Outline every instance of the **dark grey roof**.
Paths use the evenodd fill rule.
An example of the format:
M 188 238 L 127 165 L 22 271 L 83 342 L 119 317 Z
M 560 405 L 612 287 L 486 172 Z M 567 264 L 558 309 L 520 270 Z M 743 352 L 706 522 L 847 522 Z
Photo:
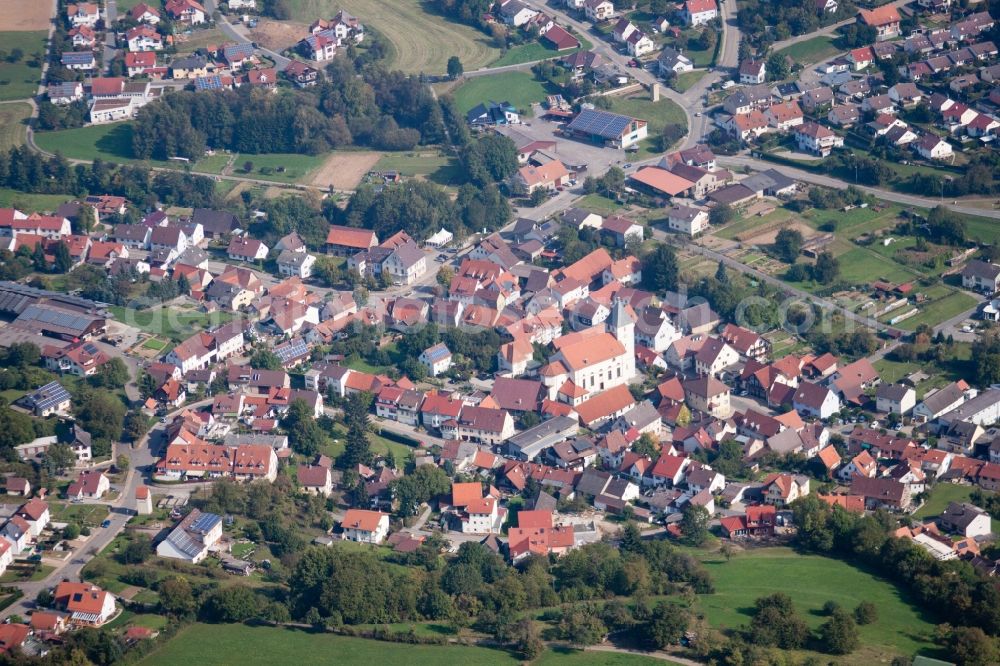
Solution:
M 597 136 L 607 139 L 616 139 L 621 137 L 633 121 L 632 117 L 594 109 L 583 109 L 566 128 L 570 130 Z

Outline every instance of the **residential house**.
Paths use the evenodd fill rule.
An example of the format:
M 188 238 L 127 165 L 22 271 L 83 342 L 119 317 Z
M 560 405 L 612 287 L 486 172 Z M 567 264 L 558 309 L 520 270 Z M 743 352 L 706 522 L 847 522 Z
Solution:
M 912 493 L 908 484 L 902 483 L 894 479 L 885 477 L 869 478 L 861 476 L 856 476 L 851 480 L 850 494 L 865 497 L 865 507 L 870 510 L 882 508 L 892 511 L 906 511 L 912 503 Z
M 966 538 L 985 537 L 991 536 L 992 531 L 990 515 L 982 509 L 970 503 L 949 502 L 947 508 L 940 514 L 938 521 L 942 529 L 950 533 L 958 534 Z
M 685 0 L 681 13 L 686 23 L 692 27 L 709 23 L 718 17 L 718 8 L 716 0 Z
M 887 4 L 871 10 L 861 9 L 858 16 L 858 23 L 875 28 L 878 40 L 883 41 L 892 39 L 900 35 L 900 29 L 901 17 L 895 5 Z
M 961 272 L 962 284 L 964 288 L 991 295 L 1000 290 L 1000 265 L 979 260 L 973 260 L 968 262 Z
M 609 0 L 584 0 L 583 5 L 584 12 L 587 18 L 595 23 L 604 21 L 609 19 L 613 16 L 615 11 L 614 4 Z
M 806 497 L 810 493 L 809 477 L 802 475 L 793 475 L 785 473 L 774 473 L 767 476 L 763 481 L 762 494 L 763 492 L 764 503 L 778 507 L 785 507 L 801 497 Z
M 804 122 L 795 129 L 795 138 L 799 149 L 816 155 L 827 156 L 831 153 L 833 148 L 843 146 L 843 139 L 827 128 L 814 122 Z
M 197 509 L 192 509 L 190 513 L 181 520 L 162 542 L 158 544 L 156 550 L 158 556 L 173 559 L 180 559 L 196 565 L 207 557 L 209 550 L 214 548 L 222 538 L 223 518 L 217 514 L 205 513 Z
M 740 62 L 738 70 L 740 83 L 748 85 L 763 84 L 766 80 L 766 62 L 762 59 L 757 59 L 749 58 Z
M 344 539 L 357 542 L 375 544 L 381 544 L 389 533 L 389 515 L 383 512 L 358 509 L 350 509 L 345 512 L 341 525 Z
M 703 376 L 683 382 L 685 400 L 691 409 L 703 412 L 718 418 L 728 418 L 731 412 L 730 399 L 730 390 L 728 386 L 711 376 Z
M 657 59 L 657 66 L 660 76 L 668 77 L 674 74 L 680 74 L 686 72 L 693 71 L 694 67 L 693 63 L 688 57 L 671 47 L 665 47 L 660 53 Z
M 901 384 L 880 384 L 876 391 L 876 410 L 881 413 L 894 414 L 901 416 L 908 414 L 914 407 L 916 403 L 916 391 L 912 387 Z
M 447 372 L 451 365 L 452 355 L 450 351 L 444 343 L 438 343 L 422 352 L 417 360 L 427 368 L 429 376 L 434 377 Z
M 57 585 L 53 596 L 56 607 L 69 612 L 69 620 L 72 624 L 96 627 L 101 626 L 116 614 L 115 595 L 89 583 L 79 583 L 64 581 Z
M 166 0 L 165 5 L 165 12 L 176 22 L 190 25 L 192 26 L 201 24 L 206 22 L 207 13 L 204 7 L 195 0 Z
M 668 209 L 667 214 L 668 228 L 673 231 L 693 238 L 709 227 L 709 216 L 707 211 L 693 207 L 677 204 Z

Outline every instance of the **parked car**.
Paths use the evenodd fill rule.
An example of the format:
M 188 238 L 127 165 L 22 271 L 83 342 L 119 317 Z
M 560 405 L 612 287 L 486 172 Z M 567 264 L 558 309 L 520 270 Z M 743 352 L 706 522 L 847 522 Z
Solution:
M 101 528 L 106 528 L 110 527 L 111 523 L 111 519 L 105 519 L 101 524 Z

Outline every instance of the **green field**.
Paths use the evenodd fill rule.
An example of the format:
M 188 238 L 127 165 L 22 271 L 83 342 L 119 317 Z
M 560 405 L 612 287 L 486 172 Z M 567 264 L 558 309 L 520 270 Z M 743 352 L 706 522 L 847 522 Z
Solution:
M 792 58 L 797 63 L 804 65 L 820 62 L 832 57 L 841 51 L 834 44 L 834 39 L 829 36 L 819 36 L 792 45 L 777 52 Z
M 499 102 L 508 101 L 521 111 L 529 115 L 533 103 L 542 101 L 547 94 L 542 82 L 538 81 L 530 73 L 515 71 L 500 74 L 473 78 L 468 80 L 454 91 L 454 98 L 459 110 L 464 113 L 481 103 L 492 101 Z
M 35 134 L 35 142 L 44 151 L 62 154 L 65 158 L 90 161 L 97 159 L 121 163 L 135 160 L 132 148 L 132 124 L 128 122 L 96 125 L 72 129 L 47 132 L 39 132 Z
M 379 171 L 394 170 L 406 177 L 424 177 L 429 180 L 442 185 L 448 185 L 461 182 L 464 176 L 457 159 L 440 153 L 412 152 L 410 153 L 388 153 L 382 156 L 373 168 Z
M 109 506 L 101 504 L 74 504 L 66 502 L 58 502 L 51 505 L 51 519 L 56 522 L 75 523 L 80 526 L 87 525 L 97 525 L 107 518 L 109 511 Z
M 58 153 L 69 159 L 92 161 L 96 159 L 119 163 L 139 162 L 132 151 L 132 138 L 133 126 L 131 122 L 87 126 L 74 129 L 36 133 L 35 140 L 39 147 L 47 152 Z M 284 183 L 293 183 L 303 179 L 324 162 L 325 155 L 313 155 L 275 153 L 254 155 L 239 154 L 235 156 L 232 175 Z M 224 153 L 216 153 L 202 158 L 191 165 L 192 170 L 215 174 L 220 174 L 232 156 Z M 154 166 L 184 169 L 188 162 L 149 160 L 140 162 Z M 243 167 L 247 161 L 253 163 L 251 173 L 243 173 Z
M 108 308 L 116 320 L 156 335 L 178 342 L 183 340 L 197 332 L 225 323 L 232 318 L 232 314 L 225 312 L 206 313 L 192 310 L 187 311 L 174 309 L 136 310 L 120 306 L 112 306 Z
M 893 655 L 908 655 L 931 649 L 934 624 L 906 599 L 894 585 L 842 561 L 814 555 L 802 555 L 788 548 L 768 548 L 743 552 L 728 562 L 714 555 L 703 557 L 716 589 L 714 594 L 699 596 L 700 605 L 712 626 L 734 629 L 750 621 L 755 599 L 776 592 L 785 592 L 791 596 L 798 610 L 813 629 L 824 621 L 820 611 L 825 602 L 832 600 L 851 610 L 862 601 L 871 601 L 878 607 L 879 617 L 875 623 L 859 627 L 863 647 L 851 657 L 850 663 L 875 663 L 859 656 L 886 661 Z
M 552 648 L 537 659 L 530 663 L 534 666 L 633 666 L 679 665 L 673 661 L 632 654 L 613 653 L 598 651 L 582 651 L 563 648 Z
M 320 17 L 330 18 L 341 8 L 360 18 L 362 22 L 378 31 L 392 47 L 387 64 L 391 69 L 399 69 L 408 73 L 445 74 L 448 57 L 458 56 L 467 72 L 485 66 L 496 60 L 501 52 L 487 35 L 472 27 L 454 22 L 431 11 L 432 4 L 416 0 L 395 0 L 390 4 L 374 0 L 287 0 L 293 19 L 308 24 Z
M 694 71 L 686 72 L 679 74 L 676 78 L 672 87 L 679 92 L 685 92 L 695 85 L 707 74 L 707 70 L 696 70 Z
M 216 625 L 194 624 L 181 631 L 165 645 L 139 663 L 151 666 L 196 663 L 206 666 L 231 664 L 233 655 L 241 654 L 241 661 L 250 664 L 294 663 L 303 666 L 327 664 L 361 665 L 405 663 L 409 666 L 437 666 L 445 664 L 461 664 L 465 666 L 490 666 L 515 665 L 521 662 L 505 651 L 480 647 L 411 645 L 316 633 L 307 631 L 273 627 L 251 627 L 243 625 Z M 650 658 L 639 655 L 590 652 L 558 648 L 546 652 L 532 663 L 538 666 L 650 666 L 656 664 L 676 665 L 672 661 Z M 410 625 L 401 625 L 403 630 Z
M 869 284 L 877 280 L 882 279 L 891 282 L 903 282 L 914 278 L 914 274 L 905 268 L 863 248 L 857 247 L 837 256 L 840 266 L 840 278 L 847 282 L 860 285 Z
M 53 566 L 46 565 L 36 566 L 35 565 L 23 566 L 17 564 L 9 567 L 0 577 L 0 583 L 31 582 L 39 581 L 45 579 L 54 570 Z
M 215 625 L 195 624 L 181 631 L 165 646 L 141 662 L 151 666 L 196 663 L 206 666 L 232 664 L 233 655 L 243 655 L 242 661 L 253 664 L 270 664 L 283 663 L 300 665 L 355 664 L 403 663 L 413 666 L 435 666 L 448 663 L 460 663 L 466 666 L 487 666 L 518 663 L 516 659 L 501 651 L 474 647 L 426 646 L 391 643 L 287 629 L 238 625 Z
M 738 219 L 717 230 L 712 230 L 712 235 L 722 238 L 733 240 L 738 236 L 745 233 L 756 227 L 791 219 L 793 215 L 792 211 L 784 208 L 779 208 L 763 216 L 749 216 Z
M 253 155 L 247 154 L 241 154 L 237 157 L 234 167 L 233 175 L 237 176 L 270 180 L 287 183 L 293 183 L 304 179 L 312 171 L 321 165 L 325 159 L 325 155 L 314 155 L 274 153 Z M 243 173 L 243 166 L 248 160 L 254 166 L 250 173 Z
M 899 327 L 906 330 L 913 330 L 922 324 L 928 324 L 934 326 L 975 307 L 978 302 L 975 298 L 963 292 L 955 291 L 948 295 L 933 301 L 919 305 L 921 313 L 899 323 Z
M 994 244 L 1000 240 L 1000 227 L 994 219 L 979 216 L 963 215 L 962 217 L 965 222 L 968 236 L 983 243 Z
M 580 49 L 568 49 L 564 51 L 557 51 L 538 41 L 534 41 L 508 49 L 496 62 L 491 63 L 490 67 L 498 67 L 525 63 L 554 58 L 562 57 L 573 53 Z
M 0 32 L 0 45 L 5 54 L 11 54 L 14 49 L 20 49 L 23 55 L 17 62 L 11 62 L 7 59 L 0 61 L 0 101 L 31 98 L 36 95 L 41 77 L 41 61 L 44 57 L 47 31 L 37 32 Z
M 52 212 L 60 205 L 73 198 L 73 194 L 40 194 L 26 193 L 6 188 L 0 188 L 0 207 L 13 207 L 26 213 L 37 212 Z
M 24 144 L 26 135 L 26 121 L 31 115 L 31 106 L 25 103 L 0 104 L 0 151 L 4 151 Z

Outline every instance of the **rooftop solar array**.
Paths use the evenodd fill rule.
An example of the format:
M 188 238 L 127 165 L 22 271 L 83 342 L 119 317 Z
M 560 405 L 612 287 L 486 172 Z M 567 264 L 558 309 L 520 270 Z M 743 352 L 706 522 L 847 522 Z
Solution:
M 284 344 L 278 346 L 273 349 L 274 353 L 283 363 L 291 361 L 301 356 L 308 354 L 309 350 L 304 339 L 300 338 L 296 338 Z
M 189 530 L 201 534 L 206 534 L 217 524 L 222 521 L 219 515 L 211 513 L 204 513 L 194 520 L 190 526 Z
M 219 90 L 223 88 L 222 80 L 220 75 L 211 75 L 207 76 L 199 77 L 195 80 L 195 88 L 200 91 L 211 90 Z
M 57 382 L 51 382 L 43 386 L 28 396 L 28 401 L 36 411 L 46 411 L 55 407 L 71 399 L 70 393 L 61 385 Z
M 36 288 L 9 281 L 0 281 L 0 304 L 8 296 L 19 296 L 33 301 L 47 300 L 87 310 L 98 310 L 98 304 L 92 300 L 70 295 Z M 7 309 L 0 305 L 0 310 Z
M 583 109 L 569 125 L 569 129 L 578 132 L 599 136 L 610 139 L 620 138 L 633 121 L 631 117 L 594 109 Z
M 29 305 L 18 318 L 18 322 L 27 322 L 36 323 L 43 326 L 57 327 L 65 331 L 83 334 L 94 323 L 94 317 L 83 314 L 79 314 L 64 310 L 37 305 Z

